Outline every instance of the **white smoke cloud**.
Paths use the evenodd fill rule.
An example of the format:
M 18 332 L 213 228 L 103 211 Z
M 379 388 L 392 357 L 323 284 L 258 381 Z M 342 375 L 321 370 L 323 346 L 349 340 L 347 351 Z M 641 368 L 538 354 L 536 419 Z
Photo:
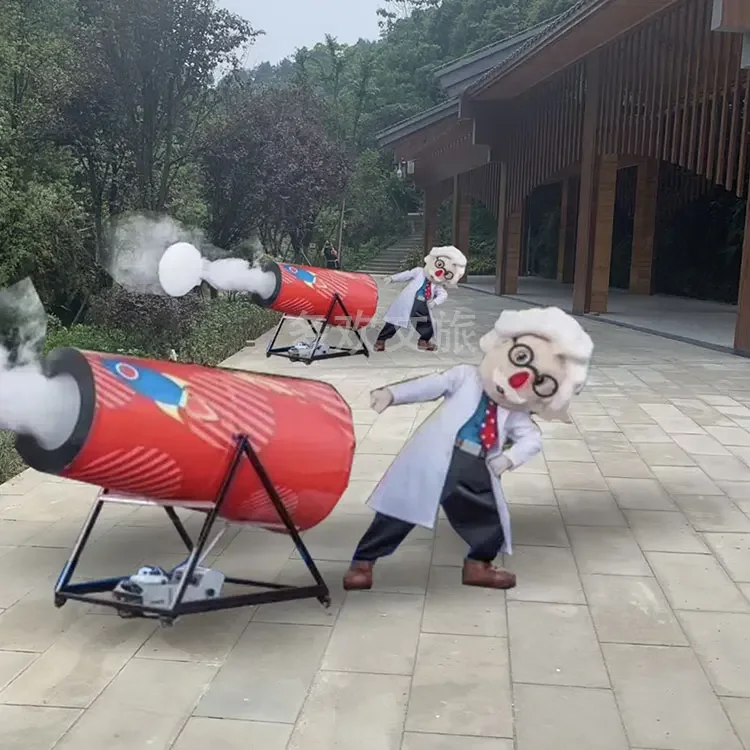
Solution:
M 188 229 L 170 217 L 144 214 L 131 214 L 120 218 L 111 225 L 109 242 L 97 261 L 121 285 L 132 292 L 179 297 L 185 295 L 205 281 L 218 290 L 254 293 L 263 298 L 269 298 L 275 290 L 276 280 L 274 274 L 262 270 L 257 262 L 253 264 L 242 258 L 221 257 L 227 254 L 211 245 L 200 231 Z
M 26 279 L 13 286 L 0 291 L 0 330 L 2 337 L 0 348 L 0 428 L 33 437 L 48 451 L 61 447 L 73 431 L 80 411 L 80 393 L 76 382 L 68 375 L 49 378 L 44 375 L 39 361 L 46 331 L 46 313 L 31 281 Z

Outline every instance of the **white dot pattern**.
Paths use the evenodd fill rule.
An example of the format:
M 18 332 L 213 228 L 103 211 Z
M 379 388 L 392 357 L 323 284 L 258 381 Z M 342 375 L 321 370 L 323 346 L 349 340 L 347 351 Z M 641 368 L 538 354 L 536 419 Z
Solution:
M 481 425 L 479 436 L 483 447 L 485 451 L 489 451 L 495 446 L 498 437 L 497 422 L 497 406 L 491 401 L 489 401 L 486 408 L 485 418 Z

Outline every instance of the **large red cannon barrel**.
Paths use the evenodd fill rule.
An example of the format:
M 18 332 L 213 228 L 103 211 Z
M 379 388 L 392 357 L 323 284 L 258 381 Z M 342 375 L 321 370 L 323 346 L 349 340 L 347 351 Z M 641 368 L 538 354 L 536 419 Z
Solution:
M 345 326 L 352 324 L 357 328 L 366 327 L 375 315 L 378 303 L 378 288 L 375 279 L 367 274 L 265 261 L 261 266 L 264 271 L 272 273 L 276 279 L 274 294 L 266 298 L 253 294 L 253 300 L 258 304 L 290 316 L 326 319 L 330 312 L 329 325 Z M 337 304 L 332 307 L 336 294 L 341 299 L 349 318 Z
M 81 406 L 73 432 L 58 448 L 47 450 L 33 436 L 18 435 L 16 446 L 25 463 L 36 470 L 97 485 L 114 492 L 144 497 L 167 504 L 177 500 L 214 504 L 237 447 L 237 435 L 246 434 L 299 531 L 313 527 L 329 515 L 348 485 L 355 446 L 354 430 L 350 408 L 333 386 L 318 381 L 62 348 L 49 353 L 43 364 L 47 376 L 70 375 L 78 386 Z M 221 516 L 230 521 L 251 523 L 275 530 L 283 530 L 277 511 L 250 463 L 243 461 L 222 505 Z

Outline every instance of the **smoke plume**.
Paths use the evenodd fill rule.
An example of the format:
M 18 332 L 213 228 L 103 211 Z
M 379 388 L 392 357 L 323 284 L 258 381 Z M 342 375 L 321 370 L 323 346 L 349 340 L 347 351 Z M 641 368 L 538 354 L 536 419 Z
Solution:
M 129 290 L 138 293 L 179 297 L 185 295 L 205 281 L 218 290 L 253 293 L 268 299 L 274 292 L 276 280 L 272 273 L 264 272 L 259 266 L 241 258 L 226 257 L 226 252 L 211 245 L 200 231 L 187 229 L 171 217 L 146 214 L 131 214 L 120 218 L 111 225 L 106 247 L 98 259 L 101 266 L 120 284 Z
M 75 427 L 80 408 L 80 395 L 76 382 L 68 375 L 48 379 L 42 372 L 40 361 L 46 330 L 46 313 L 31 281 L 26 279 L 0 292 L 0 428 L 34 437 L 46 450 L 53 450 L 65 442 Z

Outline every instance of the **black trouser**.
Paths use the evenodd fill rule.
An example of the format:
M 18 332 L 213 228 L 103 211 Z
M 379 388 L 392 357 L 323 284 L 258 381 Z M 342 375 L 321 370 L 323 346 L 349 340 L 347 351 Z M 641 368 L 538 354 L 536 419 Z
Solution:
M 415 299 L 410 316 L 421 341 L 428 341 L 432 339 L 434 332 L 426 301 Z M 386 323 L 377 337 L 377 341 L 386 341 L 393 337 L 399 329 L 391 323 Z
M 440 502 L 452 527 L 469 546 L 468 559 L 491 563 L 497 556 L 503 544 L 504 536 L 492 488 L 489 472 L 483 458 L 475 457 L 456 448 L 453 454 L 442 492 Z M 374 562 L 378 558 L 392 554 L 412 530 L 414 525 L 378 512 L 358 545 L 353 560 Z

